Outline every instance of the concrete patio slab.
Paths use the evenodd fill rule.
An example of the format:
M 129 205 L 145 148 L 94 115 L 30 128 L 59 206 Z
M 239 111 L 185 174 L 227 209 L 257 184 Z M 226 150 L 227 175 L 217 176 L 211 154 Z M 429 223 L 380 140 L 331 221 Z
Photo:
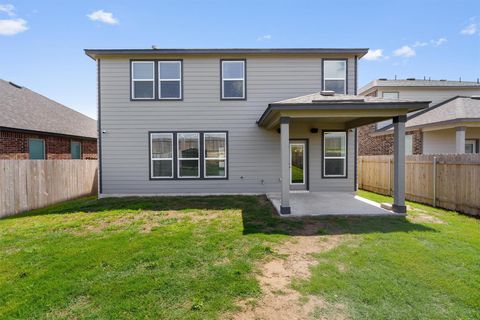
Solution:
M 286 217 L 313 216 L 381 216 L 404 217 L 405 215 L 386 210 L 380 207 L 380 204 L 358 196 L 353 193 L 345 192 L 290 192 L 290 198 L 291 214 L 287 215 L 280 214 L 281 193 L 268 193 L 267 197 L 271 202 L 279 215 Z

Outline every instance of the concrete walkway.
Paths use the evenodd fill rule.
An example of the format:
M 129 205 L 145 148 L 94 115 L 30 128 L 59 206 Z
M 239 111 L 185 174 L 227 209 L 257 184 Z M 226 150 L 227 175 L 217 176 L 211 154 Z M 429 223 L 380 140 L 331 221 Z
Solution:
M 386 210 L 380 207 L 380 204 L 358 196 L 353 193 L 345 192 L 290 192 L 290 198 L 291 214 L 287 215 L 281 215 L 280 210 L 281 197 L 280 193 L 270 193 L 266 196 L 271 202 L 279 214 L 279 215 L 287 217 L 312 216 L 384 216 L 401 217 L 405 215 Z

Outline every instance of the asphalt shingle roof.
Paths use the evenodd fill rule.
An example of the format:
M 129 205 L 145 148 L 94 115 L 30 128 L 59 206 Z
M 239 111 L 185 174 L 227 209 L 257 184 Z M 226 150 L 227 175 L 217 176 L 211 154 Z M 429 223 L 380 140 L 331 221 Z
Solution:
M 439 104 L 438 105 L 420 112 L 412 116 L 406 123 L 406 127 L 413 127 L 429 125 L 442 122 L 459 120 L 460 121 L 466 121 L 470 120 L 475 121 L 480 121 L 480 98 L 463 97 L 459 96 Z
M 97 126 L 95 120 L 52 100 L 30 90 L 24 87 L 18 87 L 6 81 L 0 79 L 0 127 L 20 129 L 82 137 L 97 138 Z
M 452 88 L 450 87 L 469 88 L 480 88 L 480 83 L 471 81 L 461 81 L 427 80 L 382 80 L 378 79 L 372 81 L 364 86 L 358 90 L 359 93 L 363 93 L 368 90 L 374 87 L 435 87 L 440 88 L 445 87 Z
M 352 95 L 339 94 L 335 94 L 331 96 L 326 95 L 322 95 L 321 92 L 316 92 L 316 93 L 284 100 L 273 103 L 274 105 L 279 104 L 304 104 L 327 103 L 331 102 L 340 103 L 390 103 L 394 104 L 403 103 L 416 103 L 421 101 L 417 101 L 402 99 L 389 99 L 377 97 L 364 96 Z

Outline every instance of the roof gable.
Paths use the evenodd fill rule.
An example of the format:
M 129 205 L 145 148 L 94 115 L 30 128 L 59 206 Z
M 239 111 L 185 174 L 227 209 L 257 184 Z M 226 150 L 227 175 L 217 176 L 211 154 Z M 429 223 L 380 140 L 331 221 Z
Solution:
M 73 136 L 93 138 L 97 138 L 97 128 L 96 121 L 78 112 L 28 89 L 0 79 L 0 110 L 0 127 L 52 133 Z

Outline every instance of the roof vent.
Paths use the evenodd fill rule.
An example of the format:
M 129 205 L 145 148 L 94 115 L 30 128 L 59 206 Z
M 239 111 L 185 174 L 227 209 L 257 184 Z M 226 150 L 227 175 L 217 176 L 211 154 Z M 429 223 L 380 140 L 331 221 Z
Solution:
M 12 82 L 9 82 L 9 84 L 19 89 L 22 89 L 22 86 L 16 84 Z
M 377 80 L 385 81 L 388 79 L 386 78 L 380 78 Z
M 319 93 L 323 96 L 334 96 L 335 94 L 335 92 L 331 90 L 324 90 Z
M 473 95 L 472 94 L 471 99 L 480 100 L 480 95 Z
M 416 79 L 414 78 L 408 78 L 405 80 L 413 81 Z
M 441 79 L 438 81 L 448 81 L 445 79 Z

